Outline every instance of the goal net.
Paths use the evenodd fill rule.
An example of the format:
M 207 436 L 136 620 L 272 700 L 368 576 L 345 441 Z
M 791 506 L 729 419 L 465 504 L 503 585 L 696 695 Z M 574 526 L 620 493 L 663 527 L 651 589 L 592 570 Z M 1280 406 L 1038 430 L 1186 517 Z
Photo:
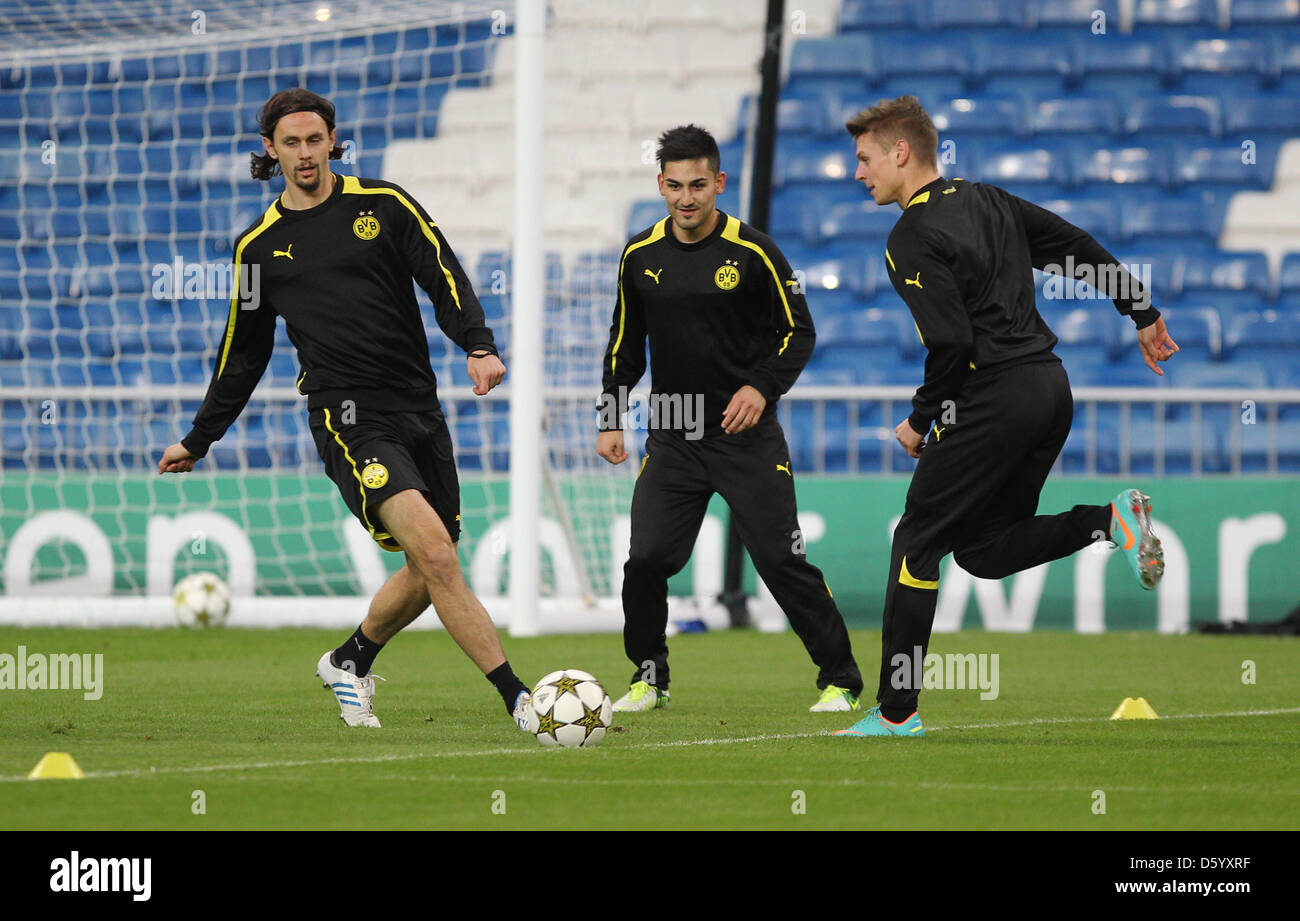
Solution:
M 333 100 L 344 157 L 335 171 L 398 181 L 437 219 L 470 274 L 510 366 L 511 129 L 513 4 L 403 0 L 220 0 L 180 12 L 150 0 L 54 3 L 5 3 L 11 21 L 0 46 L 0 255 L 0 405 L 3 445 L 0 479 L 0 623 L 171 624 L 170 588 L 188 573 L 213 570 L 232 587 L 234 625 L 354 625 L 364 614 L 367 599 L 403 561 L 375 546 L 324 476 L 296 389 L 297 359 L 281 324 L 268 372 L 239 420 L 190 475 L 156 475 L 160 453 L 187 431 L 206 388 L 231 304 L 231 239 L 269 206 L 280 185 L 249 178 L 248 153 L 261 149 L 255 114 L 272 92 L 302 85 Z M 734 135 L 741 97 L 756 88 L 762 5 L 723 17 L 706 4 L 562 1 L 552 4 L 547 29 L 545 391 L 541 541 L 544 630 L 615 629 L 630 496 L 644 433 L 629 435 L 630 462 L 613 469 L 594 455 L 595 403 L 630 206 L 654 195 L 653 139 L 685 111 L 724 141 Z M 423 292 L 417 292 L 461 474 L 463 533 L 460 550 L 467 578 L 499 623 L 508 622 L 509 466 L 508 386 L 481 398 L 471 395 L 462 354 L 437 328 Z M 667 41 L 680 16 L 726 19 L 726 37 L 690 50 Z

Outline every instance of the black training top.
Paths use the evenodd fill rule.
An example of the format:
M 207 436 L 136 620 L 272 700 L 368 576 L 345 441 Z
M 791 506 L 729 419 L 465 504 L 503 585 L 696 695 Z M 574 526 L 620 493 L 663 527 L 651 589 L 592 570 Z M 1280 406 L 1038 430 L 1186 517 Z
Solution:
M 496 352 L 493 336 L 466 275 L 436 224 L 416 201 L 395 183 L 334 174 L 334 190 L 324 202 L 299 212 L 283 207 L 283 196 L 235 240 L 231 310 L 209 388 L 183 445 L 193 456 L 202 457 L 240 414 L 262 375 L 272 353 L 276 316 L 282 316 L 301 365 L 297 386 L 312 409 L 352 400 L 357 408 L 419 411 L 438 406 L 424 325 L 411 278 L 429 294 L 439 326 L 462 350 Z
M 762 419 L 773 415 L 778 398 L 792 387 L 812 353 L 816 334 L 802 289 L 784 256 L 768 236 L 719 210 L 717 227 L 705 239 L 687 244 L 674 237 L 668 216 L 630 239 L 622 253 L 615 308 L 603 368 L 602 405 L 613 405 L 639 381 L 646 368 L 646 343 L 648 339 L 653 394 L 703 397 L 703 423 L 706 436 L 720 435 L 722 413 L 740 387 L 751 384 L 768 400 Z M 601 430 L 621 429 L 620 419 L 601 416 Z
M 945 401 L 955 399 L 964 381 L 973 371 L 1056 358 L 1051 351 L 1058 341 L 1036 309 L 1033 268 L 1086 280 L 1113 301 L 1120 314 L 1131 316 L 1139 329 L 1154 323 L 1159 316 L 1139 282 L 1093 237 L 1058 216 L 992 185 L 939 178 L 914 193 L 887 239 L 886 264 L 894 288 L 907 304 L 927 352 L 924 381 L 914 396 L 910 423 L 915 431 L 926 434 Z

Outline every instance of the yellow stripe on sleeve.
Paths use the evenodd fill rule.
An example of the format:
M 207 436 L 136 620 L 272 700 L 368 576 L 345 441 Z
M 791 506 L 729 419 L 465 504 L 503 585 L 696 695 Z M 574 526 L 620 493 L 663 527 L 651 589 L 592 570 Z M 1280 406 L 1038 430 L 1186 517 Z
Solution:
M 442 260 L 441 247 L 437 237 L 433 232 L 436 223 L 432 221 L 426 222 L 418 210 L 407 197 L 394 189 L 384 188 L 367 188 L 362 186 L 355 176 L 343 176 L 343 194 L 389 195 L 395 198 L 411 212 L 426 238 L 434 247 L 437 260 L 447 282 L 457 309 L 461 309 L 458 289 L 454 277 Z
M 238 242 L 235 252 L 232 273 L 232 291 L 231 307 L 216 376 L 219 379 L 224 371 L 228 358 L 233 338 L 239 307 L 240 281 L 242 266 L 242 257 L 245 247 L 280 218 L 280 214 L 273 206 L 265 212 L 259 225 Z

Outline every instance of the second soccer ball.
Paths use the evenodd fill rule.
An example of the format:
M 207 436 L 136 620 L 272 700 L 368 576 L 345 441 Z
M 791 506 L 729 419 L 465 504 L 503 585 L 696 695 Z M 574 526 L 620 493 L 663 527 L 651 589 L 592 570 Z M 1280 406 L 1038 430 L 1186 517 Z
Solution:
M 220 577 L 210 572 L 200 572 L 188 576 L 177 583 L 173 593 L 174 611 L 179 623 L 186 627 L 216 627 L 224 624 L 230 611 L 230 598 L 229 589 Z

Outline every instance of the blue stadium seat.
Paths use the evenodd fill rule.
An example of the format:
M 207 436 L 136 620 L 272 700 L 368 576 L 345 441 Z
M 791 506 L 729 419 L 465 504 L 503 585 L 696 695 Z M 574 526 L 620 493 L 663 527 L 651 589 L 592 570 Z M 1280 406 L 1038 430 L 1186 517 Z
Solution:
M 874 47 L 869 36 L 861 34 L 844 34 L 818 38 L 801 38 L 794 42 L 789 63 L 787 89 L 792 90 L 823 91 L 837 91 L 860 94 L 865 92 L 869 75 L 874 69 Z
M 1212 246 L 1222 229 L 1223 215 L 1218 207 L 1191 200 L 1179 199 L 1132 201 L 1122 209 L 1124 236 L 1144 244 L 1192 239 L 1204 246 Z
M 777 131 L 795 136 L 814 135 L 825 137 L 840 135 L 844 130 L 842 124 L 832 122 L 826 96 L 821 93 L 794 91 L 787 91 L 782 93 L 777 106 Z M 747 95 L 743 99 L 737 124 L 742 135 L 748 130 L 750 111 L 757 101 L 753 95 Z
M 1243 162 L 1243 148 L 1238 144 L 1225 144 L 1214 146 L 1203 145 L 1188 149 L 1180 149 L 1174 161 L 1173 175 L 1177 181 L 1191 185 L 1221 184 L 1245 188 L 1266 189 L 1272 185 L 1273 173 L 1273 159 L 1268 148 L 1263 145 L 1259 145 L 1255 162 Z
M 1270 462 L 1270 452 L 1275 449 L 1270 445 L 1269 426 L 1260 421 L 1253 425 L 1241 425 L 1237 427 L 1242 441 L 1242 471 L 1247 472 L 1271 472 L 1295 474 L 1300 471 L 1300 419 L 1283 417 L 1278 420 L 1276 432 L 1276 465 Z
M 1089 192 L 1095 194 L 1098 190 L 1091 187 L 1092 183 L 1114 184 L 1128 191 L 1139 189 L 1149 193 L 1157 192 L 1172 181 L 1168 152 L 1162 148 L 1128 145 L 1076 149 L 1074 166 L 1078 180 L 1089 187 Z
M 771 220 L 772 234 L 783 247 L 788 239 L 799 246 L 818 244 L 821 240 L 821 223 L 834 205 L 855 204 L 862 201 L 865 193 L 861 187 L 848 182 L 834 184 L 800 185 L 774 189 L 771 202 Z
M 1021 136 L 1024 132 L 1024 119 L 1021 102 L 1017 97 L 982 94 L 978 96 L 948 100 L 928 110 L 940 138 L 991 137 L 1002 139 Z
M 1176 95 L 1137 98 L 1133 100 L 1128 109 L 1125 129 L 1131 134 L 1140 136 L 1155 135 L 1174 135 L 1191 138 L 1218 139 L 1222 133 L 1219 99 L 1206 95 Z
M 898 220 L 900 212 L 893 206 L 878 206 L 868 200 L 856 203 L 835 205 L 827 213 L 820 226 L 820 232 L 823 239 L 838 242 L 844 240 L 863 240 L 874 241 L 883 249 L 886 240 Z
M 1095 12 L 1102 12 L 1107 32 L 1118 29 L 1120 19 L 1119 0 L 1037 0 L 1029 6 L 1034 20 L 1039 29 L 1069 26 L 1093 26 L 1096 21 Z
M 945 76 L 964 79 L 972 73 L 970 47 L 964 35 L 949 35 L 939 42 L 928 34 L 893 36 L 877 43 L 875 49 L 875 72 L 880 80 L 895 78 L 907 79 L 920 76 Z
M 1109 97 L 1074 94 L 1067 97 L 1060 97 L 1040 99 L 1030 109 L 1028 123 L 1030 133 L 1116 135 L 1121 132 L 1120 110 L 1115 100 Z
M 1249 98 L 1264 82 L 1273 82 L 1275 75 L 1271 44 L 1249 38 L 1216 36 L 1212 38 L 1194 38 L 1185 42 L 1176 42 L 1171 49 L 1171 78 L 1176 80 L 1180 93 L 1219 94 L 1228 105 L 1235 98 Z
M 878 280 L 871 266 L 875 263 L 864 258 L 860 248 L 856 252 L 851 250 L 811 251 L 791 250 L 784 252 L 793 270 L 803 275 L 803 284 L 809 298 L 822 298 L 821 292 L 847 291 L 860 296 L 867 296 L 875 293 L 880 284 L 888 284 L 887 280 Z
M 1116 338 L 1116 314 L 1109 302 L 1086 302 L 1081 306 L 1076 302 L 1062 301 L 1060 307 L 1040 309 L 1039 313 L 1059 340 L 1054 352 L 1072 368 L 1075 363 L 1097 365 L 1109 362 Z
M 1184 297 L 1202 292 L 1213 293 L 1224 291 L 1235 291 L 1248 292 L 1263 300 L 1270 297 L 1271 281 L 1267 256 L 1262 252 L 1229 252 L 1216 250 L 1196 254 L 1187 258 L 1182 269 L 1182 289 Z
M 1218 14 L 1216 0 L 1134 0 L 1133 20 L 1135 28 L 1156 27 L 1167 30 L 1172 27 L 1216 26 L 1218 22 Z
M 1300 16 L 1300 5 L 1294 0 L 1233 0 L 1229 8 L 1232 27 L 1259 25 L 1272 25 L 1295 24 Z
M 1092 472 L 1105 475 L 1119 473 L 1119 436 L 1116 426 L 1098 421 L 1095 427 L 1088 426 L 1082 417 L 1083 405 L 1077 405 L 1075 419 L 1059 458 L 1060 469 L 1066 473 L 1077 474 Z M 1092 464 L 1088 462 L 1091 453 Z
M 1081 365 L 1067 364 L 1066 368 L 1072 385 L 1076 387 L 1105 387 L 1120 388 L 1158 386 L 1163 379 L 1155 375 L 1141 361 L 1134 361 L 1126 359 L 1119 362 Z M 1118 420 L 1118 412 L 1107 416 L 1108 409 L 1098 417 Z M 1121 319 L 1121 324 L 1128 324 L 1129 320 Z
M 781 185 L 797 183 L 807 184 L 840 183 L 851 180 L 856 170 L 855 153 L 847 142 L 819 142 L 806 139 L 783 138 L 776 151 L 774 170 L 774 181 Z
M 1227 331 L 1226 346 L 1235 359 L 1250 361 L 1259 360 L 1268 353 L 1281 358 L 1289 365 L 1296 365 L 1296 356 L 1300 355 L 1300 311 L 1278 311 L 1269 310 L 1244 314 L 1235 318 Z
M 811 362 L 802 371 L 796 385 L 813 386 L 853 386 L 855 382 L 855 373 L 849 368 L 827 368 L 815 367 Z
M 928 9 L 926 3 L 900 3 L 895 0 L 844 0 L 840 10 L 839 29 L 845 32 L 863 31 L 870 32 L 897 29 L 914 29 L 928 24 L 923 18 Z
M 1029 24 L 1026 0 L 931 0 L 930 25 L 937 29 L 967 29 L 976 30 L 1002 27 L 1021 29 Z
M 1225 110 L 1225 130 L 1228 136 L 1251 136 L 1258 133 L 1277 134 L 1289 137 L 1295 134 L 1300 121 L 1300 98 L 1289 96 L 1270 96 L 1264 97 L 1237 97 Z
M 835 317 L 863 312 L 866 308 L 864 296 L 845 287 L 830 289 L 810 286 L 806 293 L 809 306 L 820 341 L 824 323 Z
M 900 306 L 892 309 L 873 308 L 828 318 L 819 330 L 819 343 L 827 345 L 859 347 L 863 359 L 875 363 L 892 364 L 900 360 L 911 360 L 918 356 L 919 343 L 906 310 Z
M 1300 252 L 1293 252 L 1285 255 L 1282 262 L 1279 280 L 1279 297 L 1300 293 Z
M 1057 43 L 1045 40 L 1037 33 L 987 32 L 975 31 L 970 36 L 974 78 L 979 83 L 981 93 L 1014 94 L 1024 100 L 1038 95 L 1064 93 L 1077 79 L 1073 53 L 1064 53 Z
M 991 145 L 977 149 L 977 168 L 976 177 L 982 181 L 1005 187 L 1017 194 L 1027 191 L 1023 198 L 1058 198 L 1069 197 L 1065 193 L 1073 184 L 1073 172 L 1069 157 L 1070 145 L 1057 139 L 1040 138 L 1023 145 Z
M 1170 386 L 1181 388 L 1239 388 L 1265 390 L 1269 385 L 1268 375 L 1261 365 L 1254 363 L 1181 361 L 1176 357 L 1163 365 Z M 1185 409 L 1179 408 L 1176 414 L 1181 414 Z
M 1085 33 L 1076 35 L 1073 39 L 1081 85 L 1084 91 L 1125 99 L 1161 93 L 1171 72 L 1167 49 L 1161 41 L 1155 39 L 1115 34 L 1109 32 L 1104 35 Z

